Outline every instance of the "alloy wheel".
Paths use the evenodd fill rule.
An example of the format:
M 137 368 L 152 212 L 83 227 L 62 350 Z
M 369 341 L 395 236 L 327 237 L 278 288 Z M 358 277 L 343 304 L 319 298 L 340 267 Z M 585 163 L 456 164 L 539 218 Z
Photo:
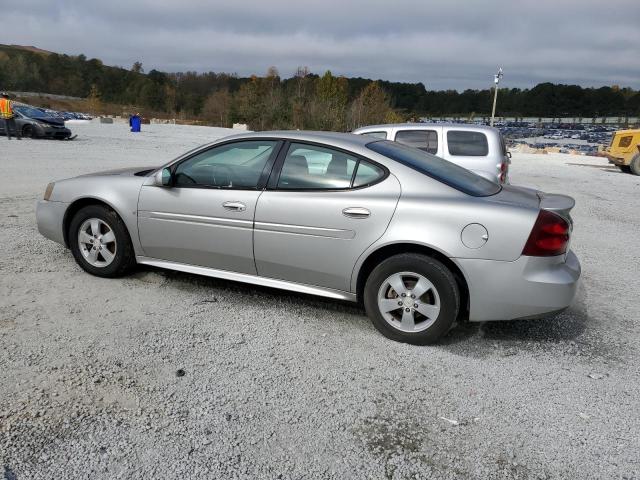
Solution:
M 83 222 L 78 231 L 78 243 L 79 249 L 82 255 L 87 262 L 94 267 L 103 268 L 111 264 L 115 258 L 117 250 L 116 238 L 112 228 L 108 224 L 102 220 L 97 218 L 90 218 Z
M 436 288 L 425 276 L 412 272 L 399 272 L 390 276 L 382 283 L 378 293 L 377 301 L 379 310 L 386 322 L 394 328 L 403 332 L 414 333 L 426 330 L 436 321 L 440 312 L 440 297 Z

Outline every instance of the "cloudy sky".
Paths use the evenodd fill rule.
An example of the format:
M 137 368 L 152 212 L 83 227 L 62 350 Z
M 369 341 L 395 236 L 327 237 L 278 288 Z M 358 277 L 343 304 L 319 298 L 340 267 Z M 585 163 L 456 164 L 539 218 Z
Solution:
M 400 81 L 421 81 L 430 89 L 487 88 L 497 65 L 504 67 L 504 87 L 527 87 L 546 81 L 595 86 L 616 84 L 640 89 L 640 0 L 309 0 L 228 0 L 224 2 L 201 0 L 15 0 L 2 1 L 0 43 L 30 45 L 53 51 L 99 58 L 108 64 L 130 67 L 134 61 L 141 60 L 146 70 L 183 71 L 188 70 L 263 74 L 270 65 L 278 66 L 281 76 L 290 76 L 299 65 L 307 65 L 314 73 L 329 69 L 336 74 Z

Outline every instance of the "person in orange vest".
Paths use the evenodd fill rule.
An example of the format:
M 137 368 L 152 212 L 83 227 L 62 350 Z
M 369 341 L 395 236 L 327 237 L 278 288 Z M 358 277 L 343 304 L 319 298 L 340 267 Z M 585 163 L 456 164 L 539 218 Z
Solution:
M 13 111 L 13 103 L 10 99 L 9 95 L 5 92 L 0 93 L 0 94 L 0 119 L 4 121 L 4 127 L 8 140 L 12 139 L 11 138 L 11 129 L 15 130 L 15 135 L 18 140 L 21 140 L 21 135 L 19 130 L 16 125 L 15 119 L 15 115 Z

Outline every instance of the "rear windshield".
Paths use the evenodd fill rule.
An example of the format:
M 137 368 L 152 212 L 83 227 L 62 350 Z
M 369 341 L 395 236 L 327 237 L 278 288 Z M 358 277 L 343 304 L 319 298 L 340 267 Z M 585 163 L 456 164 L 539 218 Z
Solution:
M 448 161 L 415 148 L 409 147 L 396 142 L 386 141 L 377 141 L 365 145 L 371 150 L 400 163 L 450 186 L 466 194 L 479 197 L 494 195 L 501 190 L 500 185 Z

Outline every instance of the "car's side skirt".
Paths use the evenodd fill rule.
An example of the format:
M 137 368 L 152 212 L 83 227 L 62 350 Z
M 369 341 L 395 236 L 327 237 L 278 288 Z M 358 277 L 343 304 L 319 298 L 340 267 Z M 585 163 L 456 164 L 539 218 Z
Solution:
M 200 275 L 257 285 L 331 298 L 355 302 L 357 298 L 355 294 L 349 292 L 317 286 L 298 283 L 281 280 L 243 273 L 239 273 L 223 270 L 168 261 L 142 256 L 136 256 L 137 263 L 162 268 Z

